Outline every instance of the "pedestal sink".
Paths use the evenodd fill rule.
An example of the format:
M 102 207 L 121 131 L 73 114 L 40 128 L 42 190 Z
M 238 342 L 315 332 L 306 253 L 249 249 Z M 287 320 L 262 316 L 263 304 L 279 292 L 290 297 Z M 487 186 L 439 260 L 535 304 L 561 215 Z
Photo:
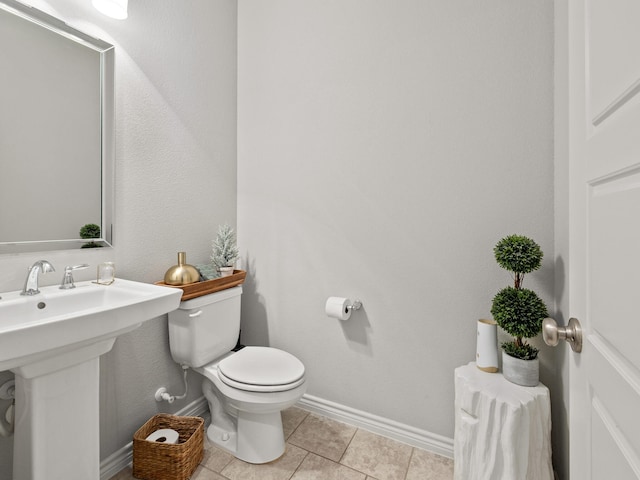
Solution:
M 19 292 L 2 293 L 0 301 L 0 371 L 11 370 L 16 374 L 16 415 L 13 478 L 23 480 L 99 480 L 99 356 L 109 351 L 119 335 L 136 329 L 144 322 L 178 308 L 182 290 L 119 279 L 110 285 L 99 285 L 92 282 L 78 282 L 75 289 L 61 291 L 57 286 L 43 287 L 40 294 L 32 296 L 21 296 Z

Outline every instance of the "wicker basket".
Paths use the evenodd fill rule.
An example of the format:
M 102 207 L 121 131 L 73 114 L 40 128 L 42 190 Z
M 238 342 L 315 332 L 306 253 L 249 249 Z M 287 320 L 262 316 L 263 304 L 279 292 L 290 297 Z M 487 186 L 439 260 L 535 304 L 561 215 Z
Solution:
M 138 479 L 149 480 L 188 480 L 204 457 L 204 421 L 201 417 L 177 416 L 166 414 L 158 414 L 146 422 L 133 436 L 133 476 Z M 166 428 L 175 429 L 179 434 L 178 444 L 169 444 L 147 441 L 147 437 L 156 430 Z

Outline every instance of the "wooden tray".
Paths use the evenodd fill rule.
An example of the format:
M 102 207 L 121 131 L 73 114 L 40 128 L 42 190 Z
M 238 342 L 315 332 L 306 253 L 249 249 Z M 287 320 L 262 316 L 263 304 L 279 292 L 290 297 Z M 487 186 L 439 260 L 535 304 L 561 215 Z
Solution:
M 214 279 L 180 286 L 168 285 L 163 282 L 157 282 L 154 284 L 175 288 L 179 288 L 183 290 L 183 294 L 180 300 L 184 301 L 240 285 L 245 281 L 246 275 L 246 271 L 240 270 L 235 270 L 231 276 L 218 278 Z

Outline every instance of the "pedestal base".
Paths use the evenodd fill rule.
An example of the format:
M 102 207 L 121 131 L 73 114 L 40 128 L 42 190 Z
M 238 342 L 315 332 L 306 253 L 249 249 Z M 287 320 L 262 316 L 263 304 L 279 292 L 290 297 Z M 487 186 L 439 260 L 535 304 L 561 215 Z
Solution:
M 99 427 L 99 356 L 112 348 L 115 339 L 109 339 L 85 348 L 76 359 L 79 363 L 70 364 L 69 355 L 63 355 L 35 365 L 15 369 L 16 392 L 16 421 L 14 447 L 13 478 L 33 480 L 98 480 L 100 476 Z M 49 366 L 52 371 L 46 371 L 45 366 Z

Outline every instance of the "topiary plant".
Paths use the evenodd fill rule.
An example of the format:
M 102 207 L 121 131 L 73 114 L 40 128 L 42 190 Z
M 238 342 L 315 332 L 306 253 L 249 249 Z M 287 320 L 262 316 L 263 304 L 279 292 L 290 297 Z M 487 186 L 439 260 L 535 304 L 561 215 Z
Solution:
M 94 224 L 86 224 L 80 229 L 79 234 L 82 239 L 89 239 L 100 238 L 101 231 L 100 226 Z M 92 241 L 82 245 L 81 248 L 97 248 L 102 246 L 97 243 Z
M 93 224 L 87 224 L 80 228 L 79 234 L 82 239 L 100 238 L 100 226 Z
M 218 270 L 222 267 L 232 267 L 237 259 L 239 258 L 239 251 L 236 244 L 236 236 L 234 230 L 229 225 L 225 224 L 220 226 L 216 238 L 213 242 L 213 252 L 211 259 L 213 266 Z
M 536 293 L 522 287 L 524 275 L 540 268 L 543 254 L 538 244 L 529 238 L 518 235 L 510 235 L 500 240 L 494 248 L 495 259 L 500 266 L 514 274 L 514 286 L 506 287 L 496 294 L 492 303 L 491 313 L 500 327 L 515 338 L 510 342 L 502 343 L 502 349 L 510 356 L 526 360 L 532 360 L 538 357 L 538 349 L 524 342 L 522 338 L 533 338 L 541 332 L 542 322 L 548 315 L 546 306 Z

